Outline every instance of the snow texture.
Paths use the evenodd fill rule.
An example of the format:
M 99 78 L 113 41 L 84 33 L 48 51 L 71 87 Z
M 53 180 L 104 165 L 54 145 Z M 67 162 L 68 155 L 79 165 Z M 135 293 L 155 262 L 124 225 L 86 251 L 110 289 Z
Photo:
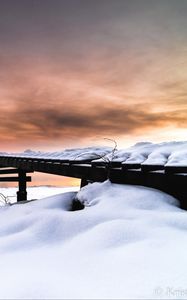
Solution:
M 35 186 L 31 187 L 27 187 L 27 199 L 29 200 L 38 199 L 42 199 L 42 198 L 51 196 L 56 194 L 63 193 L 71 191 L 78 191 L 79 189 L 79 187 L 66 187 L 60 188 L 62 187 L 43 186 Z M 8 188 L 2 187 L 4 188 L 0 188 L 0 206 L 3 206 L 5 203 L 5 199 L 6 199 L 8 203 L 13 203 L 17 202 L 17 194 L 18 188 L 16 187 Z
M 102 157 L 112 151 L 112 148 L 108 147 L 89 147 L 85 148 L 80 148 L 66 149 L 62 151 L 54 152 L 45 152 L 37 151 L 27 150 L 22 153 L 13 153 L 5 154 L 5 156 L 9 155 L 10 156 L 16 156 L 24 158 L 41 158 L 46 159 L 73 160 L 77 161 L 81 160 L 94 159 Z
M 114 153 L 107 154 L 104 158 L 105 161 L 113 161 L 120 162 L 128 164 L 163 165 L 167 164 L 168 165 L 187 165 L 187 142 L 165 142 L 157 144 L 145 142 L 146 143 L 138 143 L 131 147 L 127 149 L 119 150 Z M 97 159 L 99 160 L 94 160 L 94 162 L 100 162 L 104 159 Z
M 186 299 L 187 257 L 187 221 L 186 212 L 177 207 L 178 203 L 176 199 L 162 192 L 153 189 L 137 186 L 112 184 L 108 181 L 102 183 L 95 183 L 84 187 L 78 193 L 70 192 L 23 204 L 1 207 L 0 212 L 0 266 L 1 270 L 0 287 L 0 299 L 7 299 L 141 299 L 155 299 L 159 298 L 168 299 Z M 71 211 L 72 200 L 76 198 L 86 206 L 83 210 Z
M 159 165 L 176 166 L 187 166 L 187 141 L 182 141 L 180 142 L 165 142 L 157 144 L 146 142 L 138 143 L 133 146 L 128 148 L 115 151 L 109 147 L 94 147 L 71 149 L 67 149 L 62 151 L 54 152 L 44 152 L 27 150 L 22 153 L 1 153 L 1 156 L 17 156 L 25 158 L 37 158 L 48 159 L 69 160 L 77 162 L 78 161 L 92 160 L 94 162 L 107 162 L 111 161 L 121 162 L 127 164 Z

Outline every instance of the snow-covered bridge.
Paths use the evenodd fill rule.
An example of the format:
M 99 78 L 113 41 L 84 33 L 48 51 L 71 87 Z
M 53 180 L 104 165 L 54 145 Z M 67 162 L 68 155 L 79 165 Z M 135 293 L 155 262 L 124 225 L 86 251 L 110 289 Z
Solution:
M 141 185 L 158 189 L 168 193 L 179 199 L 182 208 L 187 209 L 187 142 L 170 142 L 157 144 L 149 143 L 138 143 L 127 149 L 118 150 L 107 147 L 95 147 L 72 149 L 56 152 L 38 152 L 28 150 L 22 153 L 0 153 L 0 174 L 18 174 L 18 176 L 9 177 L 0 177 L 0 181 L 17 181 L 19 184 L 19 190 L 17 196 L 17 201 L 26 200 L 27 196 L 26 189 L 26 182 L 31 181 L 31 177 L 26 173 L 39 172 L 77 178 L 81 178 L 81 187 L 89 182 L 102 181 L 109 179 L 111 182 L 128 184 Z

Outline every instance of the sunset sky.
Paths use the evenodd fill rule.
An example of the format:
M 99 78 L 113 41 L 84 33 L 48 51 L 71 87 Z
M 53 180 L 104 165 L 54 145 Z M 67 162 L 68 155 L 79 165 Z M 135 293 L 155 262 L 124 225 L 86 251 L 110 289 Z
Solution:
M 0 125 L 1 151 L 21 151 L 28 148 L 35 150 L 60 150 L 68 147 L 105 144 L 103 138 L 111 138 L 117 141 L 119 149 L 139 141 L 187 140 L 187 132 L 187 0 L 181 0 L 0 0 Z

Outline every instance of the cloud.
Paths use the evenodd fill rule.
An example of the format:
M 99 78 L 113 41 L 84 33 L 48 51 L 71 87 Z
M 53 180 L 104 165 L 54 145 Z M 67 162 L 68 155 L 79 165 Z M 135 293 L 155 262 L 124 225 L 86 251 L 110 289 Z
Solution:
M 77 140 L 97 136 L 103 137 L 108 136 L 119 137 L 153 130 L 156 127 L 160 128 L 171 124 L 176 127 L 187 126 L 186 115 L 187 111 L 182 110 L 172 111 L 165 111 L 157 113 L 152 112 L 150 105 L 138 106 L 113 103 L 104 101 L 104 104 L 97 104 L 85 102 L 79 104 L 79 109 L 74 108 L 72 102 L 63 109 L 63 104 L 51 107 L 45 106 L 46 105 L 40 106 L 38 102 L 25 103 L 12 109 L 7 116 L 6 114 L 0 119 L 1 131 L 1 135 L 5 140 L 9 135 L 9 139 L 23 140 L 36 143 L 40 140 L 50 143 L 54 140 L 65 140 L 71 137 Z
M 149 1 L 102 1 L 97 4 L 84 1 L 46 1 L 45 10 L 42 1 L 26 1 L 18 0 L 15 5 L 3 0 L 0 4 L 0 13 L 1 19 L 0 37 L 3 42 L 0 51 L 0 135 L 2 144 L 7 145 L 11 142 L 18 145 L 23 144 L 48 145 L 60 140 L 64 143 L 70 138 L 75 141 L 86 141 L 95 135 L 102 137 L 108 136 L 117 137 L 135 136 L 150 132 L 156 128 L 160 131 L 167 126 L 176 127 L 186 127 L 186 93 L 187 89 L 186 80 L 186 2 L 182 1 Z
M 79 143 L 83 143 L 96 136 L 101 138 L 106 137 L 119 138 L 123 138 L 130 135 L 133 136 L 149 133 L 156 128 L 161 130 L 168 126 L 183 128 L 187 126 L 186 115 L 187 111 L 187 107 L 184 107 L 185 99 L 180 101 L 184 105 L 178 106 L 180 96 L 185 90 L 185 83 L 181 84 L 181 81 L 159 80 L 155 82 L 155 86 L 151 85 L 153 77 L 148 80 L 148 74 L 145 82 L 144 78 L 137 84 L 138 80 L 131 79 L 135 71 L 135 79 L 140 78 L 141 71 L 145 68 L 135 69 L 129 62 L 129 68 L 133 70 L 129 77 L 127 75 L 123 78 L 121 71 L 112 74 L 111 70 L 105 73 L 105 68 L 94 69 L 94 72 L 75 71 L 62 72 L 56 69 L 56 63 L 53 69 L 51 64 L 41 64 L 37 65 L 26 61 L 23 65 L 15 67 L 11 64 L 1 69 L 0 74 L 3 84 L 0 90 L 1 107 L 0 130 L 1 140 L 3 144 L 15 143 L 15 145 L 25 145 L 25 147 L 29 147 L 42 144 L 47 146 L 61 140 L 61 145 L 69 140 Z M 114 70 L 120 70 L 120 66 Z M 106 66 L 106 61 L 102 66 Z

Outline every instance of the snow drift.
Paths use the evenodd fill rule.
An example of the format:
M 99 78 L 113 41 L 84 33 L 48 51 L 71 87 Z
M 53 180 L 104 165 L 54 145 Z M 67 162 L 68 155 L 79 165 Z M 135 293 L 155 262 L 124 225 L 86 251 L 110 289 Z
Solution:
M 81 189 L 78 193 L 71 192 L 31 202 L 27 204 L 18 204 L 0 208 L 0 265 L 1 269 L 0 288 L 0 299 L 16 298 L 37 299 L 94 299 L 165 298 L 170 298 L 168 287 L 172 291 L 185 289 L 187 273 L 186 266 L 187 260 L 186 256 L 187 246 L 187 218 L 186 212 L 177 207 L 178 203 L 176 199 L 159 191 L 148 188 L 135 186 L 113 184 L 107 182 L 91 184 Z M 84 204 L 85 208 L 79 211 L 71 211 L 72 202 L 76 198 Z M 173 292 L 173 298 L 179 299 L 178 294 Z
M 152 165 L 183 166 L 187 166 L 187 141 L 181 141 L 177 142 L 164 142 L 156 144 L 155 143 L 145 142 L 138 143 L 126 149 L 116 150 L 109 147 L 90 147 L 84 148 L 66 149 L 62 151 L 52 152 L 46 152 L 27 150 L 22 153 L 1 153 L 1 156 L 10 156 L 26 158 L 35 158 L 55 160 L 62 160 L 79 161 L 92 160 L 96 162 L 110 161 L 123 162 L 127 164 L 141 164 Z

